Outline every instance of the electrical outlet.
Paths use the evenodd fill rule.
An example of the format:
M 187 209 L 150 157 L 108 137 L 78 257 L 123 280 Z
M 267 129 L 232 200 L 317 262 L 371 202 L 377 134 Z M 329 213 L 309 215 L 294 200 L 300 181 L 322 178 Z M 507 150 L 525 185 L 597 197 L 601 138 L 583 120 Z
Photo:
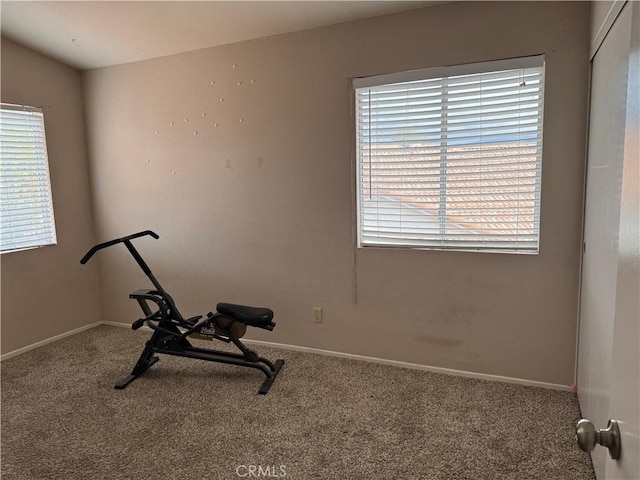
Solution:
M 315 307 L 312 309 L 313 313 L 313 319 L 315 323 L 322 323 L 323 321 L 323 313 L 322 308 Z

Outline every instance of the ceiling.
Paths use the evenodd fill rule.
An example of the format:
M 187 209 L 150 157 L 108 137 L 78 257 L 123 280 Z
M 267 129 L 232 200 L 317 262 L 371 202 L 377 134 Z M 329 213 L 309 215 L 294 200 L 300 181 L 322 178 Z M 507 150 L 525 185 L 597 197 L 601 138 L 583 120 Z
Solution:
M 358 19 L 399 12 L 445 2 L 421 1 L 203 1 L 3 1 L 1 3 L 1 30 L 2 36 L 38 51 L 80 70 L 102 67 L 159 57 L 214 46 L 345 22 Z

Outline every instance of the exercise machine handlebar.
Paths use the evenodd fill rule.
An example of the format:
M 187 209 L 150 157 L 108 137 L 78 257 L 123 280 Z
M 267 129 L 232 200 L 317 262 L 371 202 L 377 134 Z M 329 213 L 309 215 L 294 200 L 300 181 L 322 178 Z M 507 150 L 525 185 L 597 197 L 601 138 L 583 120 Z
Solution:
M 116 239 L 96 245 L 89 250 L 80 261 L 81 264 L 86 264 L 93 255 L 98 251 L 105 248 L 115 245 L 119 243 L 124 243 L 136 238 L 144 236 L 149 235 L 156 239 L 159 239 L 159 235 L 154 232 L 150 230 L 139 232 L 131 235 Z
M 80 261 L 84 265 L 97 251 L 121 243 L 123 243 L 143 271 L 151 281 L 162 297 L 166 299 L 168 307 L 172 310 L 176 321 L 184 323 L 184 319 L 176 307 L 171 296 L 170 297 L 159 282 L 155 277 L 148 266 L 131 242 L 133 239 L 144 236 L 149 235 L 159 240 L 159 235 L 150 230 L 146 230 L 131 235 L 98 244 L 91 248 Z

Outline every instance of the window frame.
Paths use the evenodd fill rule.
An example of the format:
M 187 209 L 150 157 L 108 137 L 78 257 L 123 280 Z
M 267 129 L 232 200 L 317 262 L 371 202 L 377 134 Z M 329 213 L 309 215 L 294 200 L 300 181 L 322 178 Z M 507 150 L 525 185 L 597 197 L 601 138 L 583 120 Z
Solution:
M 542 218 L 542 183 L 544 115 L 546 96 L 546 59 L 544 54 L 456 65 L 433 67 L 424 69 L 361 77 L 351 78 L 352 88 L 353 125 L 355 149 L 354 163 L 355 175 L 355 239 L 357 249 L 382 249 L 454 251 L 485 253 L 497 253 L 535 255 L 540 254 L 541 242 L 540 242 Z M 529 68 L 541 68 L 540 79 L 540 105 L 538 137 L 536 147 L 538 159 L 536 163 L 536 182 L 534 212 L 535 247 L 529 249 L 521 248 L 499 248 L 485 245 L 478 247 L 435 245 L 421 245 L 382 243 L 363 243 L 362 202 L 362 193 L 364 189 L 362 181 L 362 168 L 359 137 L 361 133 L 359 127 L 358 90 L 376 87 L 388 87 L 396 84 L 442 78 L 489 73 Z M 438 221 L 444 221 L 438 216 Z M 440 190 L 444 185 L 440 184 Z
M 34 160 L 30 167 L 22 170 L 26 172 L 34 170 L 41 170 L 37 175 L 38 181 L 43 182 L 43 199 L 39 206 L 44 208 L 42 222 L 35 222 L 28 224 L 33 226 L 34 237 L 31 242 L 21 242 L 13 238 L 13 232 L 10 243 L 0 243 L 0 255 L 57 245 L 57 237 L 53 198 L 46 131 L 46 125 L 43 108 L 32 106 L 1 102 L 0 107 L 0 116 L 10 114 L 10 112 L 23 112 L 35 114 L 28 117 L 38 117 L 37 127 L 31 147 L 38 151 L 32 154 Z M 4 159 L 0 159 L 0 182 L 8 184 L 5 180 L 5 168 Z M 0 206 L 0 216 L 8 213 L 11 218 L 11 209 Z M 38 187 L 31 186 L 24 195 L 33 194 Z M 0 144 L 0 156 L 4 156 L 4 146 Z M 0 131 L 0 143 L 4 139 Z M 40 236 L 36 236 L 38 231 L 42 232 Z M 4 123 L 0 117 L 0 126 Z M 6 197 L 10 195 L 5 191 Z M 1 221 L 5 219 L 0 217 Z

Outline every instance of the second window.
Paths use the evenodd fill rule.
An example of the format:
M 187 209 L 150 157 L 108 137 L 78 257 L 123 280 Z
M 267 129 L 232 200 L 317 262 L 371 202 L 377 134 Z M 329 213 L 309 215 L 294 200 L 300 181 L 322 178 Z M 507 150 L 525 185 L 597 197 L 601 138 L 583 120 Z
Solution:
M 544 56 L 522 58 L 354 79 L 355 92 L 357 165 L 358 247 L 383 246 L 538 253 L 539 248 L 544 80 Z

